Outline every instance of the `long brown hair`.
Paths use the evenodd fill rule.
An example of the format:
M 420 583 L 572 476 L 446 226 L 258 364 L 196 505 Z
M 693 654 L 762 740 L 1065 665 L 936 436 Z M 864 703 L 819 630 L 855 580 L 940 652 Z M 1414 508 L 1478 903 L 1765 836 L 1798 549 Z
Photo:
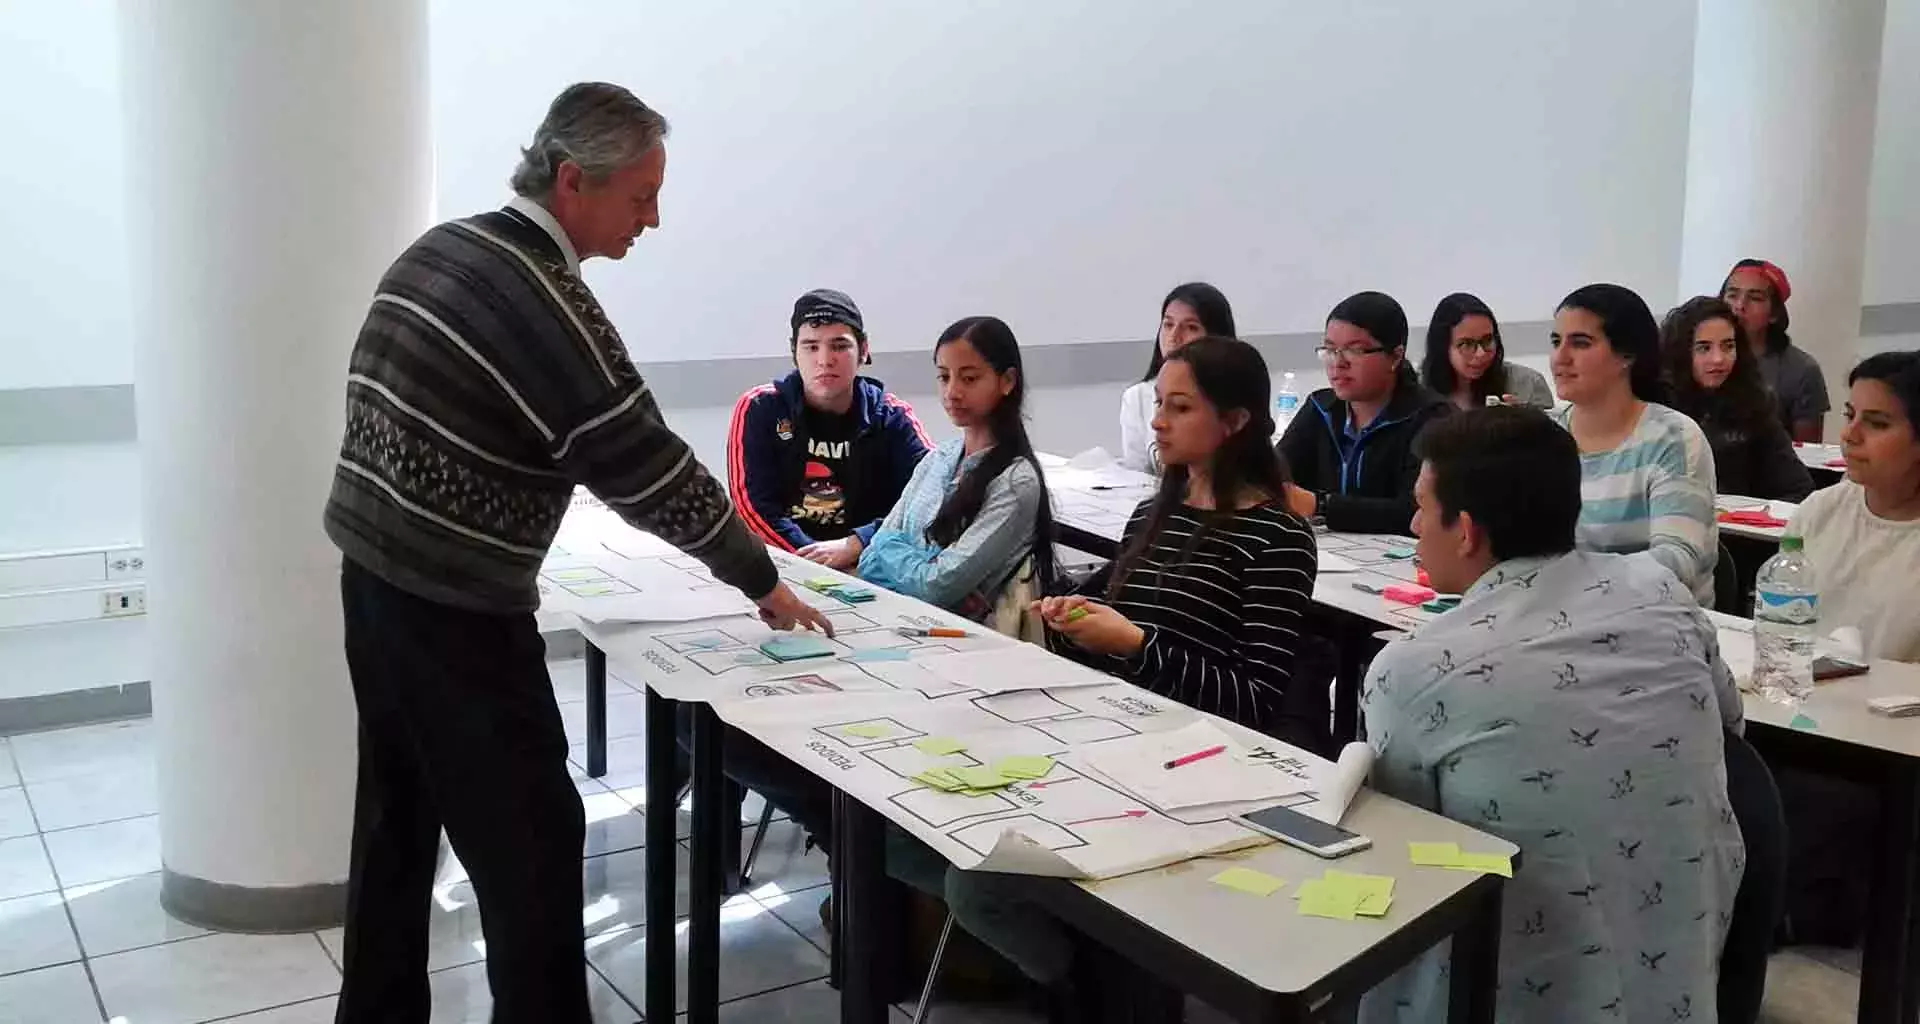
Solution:
M 1203 397 L 1222 416 L 1241 409 L 1249 415 L 1246 424 L 1228 437 L 1210 457 L 1209 466 L 1214 509 L 1188 539 L 1176 562 L 1185 563 L 1208 529 L 1233 517 L 1240 494 L 1251 488 L 1277 499 L 1283 495 L 1289 478 L 1284 462 L 1269 441 L 1274 430 L 1270 404 L 1270 379 L 1265 361 L 1252 345 L 1234 338 L 1202 337 L 1166 357 L 1166 362 L 1187 365 Z M 1163 531 L 1175 508 L 1184 503 L 1189 477 L 1186 465 L 1166 466 L 1143 527 L 1117 559 L 1106 595 L 1113 601 Z
M 1717 297 L 1697 296 L 1670 311 L 1661 326 L 1660 352 L 1672 406 L 1697 421 L 1711 416 L 1751 434 L 1764 431 L 1776 416 L 1774 404 L 1762 380 L 1744 330 L 1730 305 Z M 1736 361 L 1724 384 L 1712 392 L 1701 387 L 1694 375 L 1692 350 L 1699 325 L 1717 319 L 1733 326 L 1736 339 Z

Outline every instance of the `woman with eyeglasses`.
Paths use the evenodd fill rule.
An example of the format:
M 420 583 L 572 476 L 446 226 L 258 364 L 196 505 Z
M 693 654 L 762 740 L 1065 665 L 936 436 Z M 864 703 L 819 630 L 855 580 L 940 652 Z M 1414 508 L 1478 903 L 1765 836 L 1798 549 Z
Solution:
M 1423 383 L 1431 390 L 1449 398 L 1455 407 L 1462 410 L 1483 407 L 1491 398 L 1509 404 L 1551 409 L 1555 403 L 1553 392 L 1544 376 L 1528 367 L 1507 362 L 1498 323 L 1488 305 L 1470 293 L 1453 293 L 1440 300 L 1429 321 L 1422 372 Z
M 1581 454 L 1583 504 L 1577 538 L 1581 549 L 1614 553 L 1643 553 L 1672 572 L 1704 608 L 1713 606 L 1718 537 L 1714 506 L 1716 473 L 1709 441 L 1690 417 L 1664 404 L 1667 394 L 1660 366 L 1659 327 L 1643 299 L 1624 286 L 1601 283 L 1578 288 L 1562 301 L 1555 313 L 1551 364 L 1558 396 L 1570 404 L 1550 414 L 1573 434 Z
M 1367 291 L 1343 299 L 1327 317 L 1323 344 L 1315 350 L 1326 369 L 1330 387 L 1313 392 L 1277 444 L 1294 480 L 1287 485 L 1286 505 L 1298 516 L 1323 521 L 1330 530 L 1369 533 L 1406 533 L 1414 513 L 1413 486 L 1421 465 L 1412 452 L 1414 438 L 1428 422 L 1453 410 L 1447 399 L 1421 385 L 1406 357 L 1408 322 L 1400 304 L 1381 292 Z

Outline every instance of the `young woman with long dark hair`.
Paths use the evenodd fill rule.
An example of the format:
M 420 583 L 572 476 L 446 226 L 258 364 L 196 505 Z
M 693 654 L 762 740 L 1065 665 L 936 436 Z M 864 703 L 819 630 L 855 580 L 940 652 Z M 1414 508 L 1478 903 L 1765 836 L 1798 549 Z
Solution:
M 1792 292 L 1786 273 L 1776 265 L 1762 259 L 1744 259 L 1737 262 L 1722 283 L 1721 296 L 1734 311 L 1759 362 L 1760 377 L 1774 397 L 1780 422 L 1797 442 L 1820 442 L 1824 435 L 1823 417 L 1832 407 L 1821 365 L 1804 350 L 1793 345 L 1788 330 L 1791 322 L 1786 303 Z
M 1181 347 L 1202 336 L 1235 337 L 1237 332 L 1230 304 L 1220 290 L 1204 282 L 1190 282 L 1177 286 L 1163 299 L 1159 328 L 1150 361 L 1142 379 L 1123 392 L 1120 414 L 1121 448 L 1119 458 L 1123 466 L 1145 472 L 1157 472 L 1161 466 L 1153 444 L 1154 384 L 1164 359 Z
M 1667 390 L 1661 374 L 1658 325 L 1642 298 L 1628 288 L 1605 283 L 1585 286 L 1569 294 L 1555 311 L 1552 368 L 1558 396 L 1569 404 L 1550 414 L 1574 435 L 1581 453 L 1583 506 L 1577 535 L 1581 549 L 1615 553 L 1644 553 L 1672 571 L 1704 607 L 1713 604 L 1713 573 L 1718 551 L 1713 456 L 1703 431 L 1691 418 L 1665 405 Z
M 1526 366 L 1508 362 L 1497 318 L 1484 302 L 1472 294 L 1457 291 L 1441 299 L 1430 318 L 1421 373 L 1425 387 L 1450 399 L 1456 409 L 1482 408 L 1490 397 L 1506 403 L 1549 409 L 1554 405 L 1554 394 L 1544 376 Z
M 1019 345 L 1008 325 L 994 317 L 967 317 L 949 326 L 937 341 L 934 355 L 943 406 L 963 437 L 940 444 L 920 462 L 900 498 L 862 554 L 857 571 L 865 580 L 977 619 L 986 617 L 1022 563 L 1030 557 L 1042 588 L 1053 576 L 1050 508 L 1041 471 L 1024 423 L 1024 373 Z
M 1738 317 L 1726 302 L 1708 295 L 1691 299 L 1669 313 L 1661 328 L 1661 356 L 1673 408 L 1693 418 L 1704 432 L 1712 449 L 1718 490 L 1722 493 L 1799 502 L 1813 490 L 1812 477 L 1793 449 L 1792 440 L 1776 416 L 1774 403 L 1756 369 L 1757 357 L 1742 340 Z

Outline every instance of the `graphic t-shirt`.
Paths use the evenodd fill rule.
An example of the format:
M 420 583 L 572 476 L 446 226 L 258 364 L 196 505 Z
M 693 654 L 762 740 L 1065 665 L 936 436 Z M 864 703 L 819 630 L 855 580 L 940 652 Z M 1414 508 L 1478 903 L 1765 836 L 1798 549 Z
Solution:
M 857 419 L 851 412 L 843 414 L 824 413 L 809 407 L 804 412 L 806 455 L 797 503 L 790 508 L 789 515 L 810 536 L 817 540 L 833 540 L 845 537 L 859 524 L 849 521 L 846 496 L 851 484 L 848 477 L 852 441 L 857 430 Z

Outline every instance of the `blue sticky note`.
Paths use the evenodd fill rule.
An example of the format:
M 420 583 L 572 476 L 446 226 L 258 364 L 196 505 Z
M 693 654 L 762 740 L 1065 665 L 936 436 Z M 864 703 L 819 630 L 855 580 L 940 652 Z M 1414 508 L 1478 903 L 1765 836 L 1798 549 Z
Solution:
M 911 660 L 911 655 L 909 651 L 897 648 L 858 650 L 845 660 L 857 662 L 880 662 L 903 661 Z
M 835 653 L 836 648 L 823 638 L 807 635 L 774 637 L 759 645 L 759 651 L 778 661 L 783 662 L 829 656 Z

